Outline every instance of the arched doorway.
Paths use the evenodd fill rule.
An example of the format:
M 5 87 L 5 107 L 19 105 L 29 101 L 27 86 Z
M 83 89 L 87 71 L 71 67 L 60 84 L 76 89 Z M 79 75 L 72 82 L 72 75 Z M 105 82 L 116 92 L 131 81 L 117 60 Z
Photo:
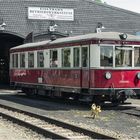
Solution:
M 25 38 L 15 33 L 6 31 L 0 31 L 0 86 L 3 85 L 8 85 L 9 83 L 9 61 L 10 59 L 9 54 L 9 50 L 10 48 L 18 45 L 23 44 L 24 39 Z

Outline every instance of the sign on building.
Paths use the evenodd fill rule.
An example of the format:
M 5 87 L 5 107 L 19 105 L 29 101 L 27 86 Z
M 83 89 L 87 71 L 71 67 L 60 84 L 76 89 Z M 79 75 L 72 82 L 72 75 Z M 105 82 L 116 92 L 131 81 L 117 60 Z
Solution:
M 72 9 L 57 8 L 41 7 L 28 7 L 28 19 L 33 19 L 48 20 L 64 20 L 73 21 L 74 19 L 74 10 Z

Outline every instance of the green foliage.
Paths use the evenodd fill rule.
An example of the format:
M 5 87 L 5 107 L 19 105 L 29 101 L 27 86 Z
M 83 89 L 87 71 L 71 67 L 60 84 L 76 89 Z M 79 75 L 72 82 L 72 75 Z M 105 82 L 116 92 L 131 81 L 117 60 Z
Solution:
M 103 3 L 102 0 L 94 0 L 94 1 L 99 3 Z

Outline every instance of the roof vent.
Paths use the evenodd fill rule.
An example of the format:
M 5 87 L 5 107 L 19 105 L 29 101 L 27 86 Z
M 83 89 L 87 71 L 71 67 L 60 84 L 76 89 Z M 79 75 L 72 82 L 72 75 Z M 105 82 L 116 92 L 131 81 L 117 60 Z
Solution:
M 51 35 L 50 40 L 51 38 L 51 42 L 52 41 L 56 40 L 56 35 Z
M 122 40 L 126 40 L 127 38 L 127 34 L 126 33 L 123 33 L 119 34 L 120 39 Z
M 95 30 L 96 33 L 98 33 L 102 32 L 102 29 L 106 29 L 105 28 L 101 22 L 99 22 L 98 21 L 97 26 Z

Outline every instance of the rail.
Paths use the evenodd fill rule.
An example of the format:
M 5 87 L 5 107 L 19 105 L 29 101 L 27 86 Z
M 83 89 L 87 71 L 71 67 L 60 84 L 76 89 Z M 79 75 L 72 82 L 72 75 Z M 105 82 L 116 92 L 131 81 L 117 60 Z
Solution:
M 115 138 L 105 135 L 99 133 L 83 128 L 77 126 L 64 122 L 60 121 L 44 116 L 25 111 L 8 106 L 0 104 L 0 116 L 16 123 L 23 126 L 35 131 L 38 133 L 43 135 L 48 138 L 57 139 L 115 139 Z

